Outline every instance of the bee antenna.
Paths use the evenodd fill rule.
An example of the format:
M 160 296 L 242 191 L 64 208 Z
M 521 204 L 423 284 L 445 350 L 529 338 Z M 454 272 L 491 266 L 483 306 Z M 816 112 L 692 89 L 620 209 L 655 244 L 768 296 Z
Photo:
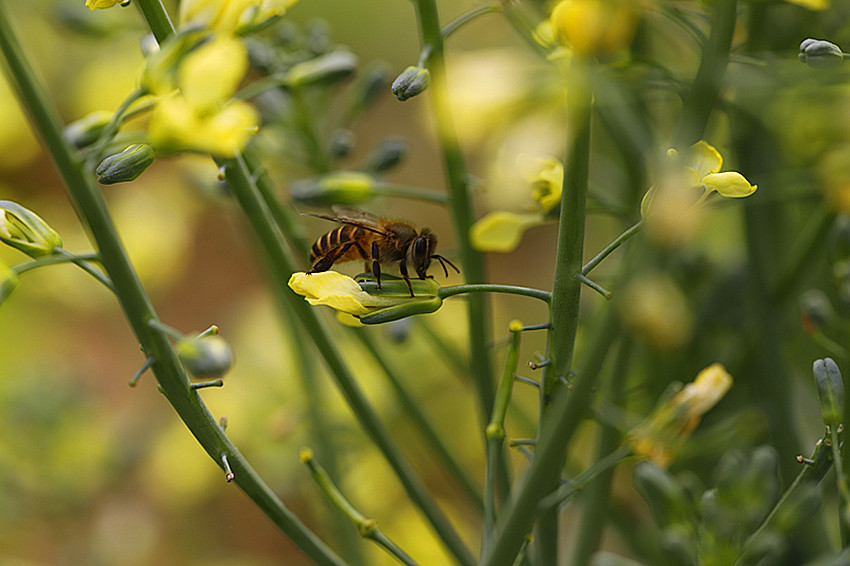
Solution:
M 448 271 L 446 267 L 446 263 L 450 266 L 458 273 L 461 271 L 450 261 L 444 257 L 437 254 L 435 254 L 430 257 L 437 259 L 440 263 L 444 270 L 446 278 L 448 275 Z

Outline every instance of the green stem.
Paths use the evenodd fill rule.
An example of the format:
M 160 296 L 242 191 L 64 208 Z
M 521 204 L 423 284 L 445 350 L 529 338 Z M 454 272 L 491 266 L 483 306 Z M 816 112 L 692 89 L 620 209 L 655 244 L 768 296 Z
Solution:
M 430 202 L 442 204 L 449 202 L 449 198 L 445 194 L 419 188 L 382 182 L 378 182 L 374 186 L 375 193 L 382 196 L 420 200 Z
M 602 480 L 610 485 L 610 477 L 615 467 L 630 457 L 631 453 L 627 446 L 614 447 L 611 451 L 596 458 L 591 466 L 574 478 L 563 484 L 554 492 L 544 498 L 540 503 L 540 507 L 551 507 L 561 505 L 576 495 L 586 490 L 591 482 L 598 483 Z M 583 526 L 588 520 L 586 516 L 580 524 L 580 531 L 587 531 Z M 607 511 L 608 501 L 598 501 L 603 507 L 603 511 Z M 583 546 L 587 544 L 577 539 L 578 545 Z M 594 508 L 588 506 L 589 510 Z
M 174 33 L 175 28 L 161 0 L 136 0 L 135 4 L 141 12 L 156 40 L 161 45 L 169 37 Z
M 581 275 L 585 276 L 621 245 L 631 237 L 637 233 L 642 229 L 644 221 L 640 220 L 625 231 L 607 246 L 592 259 L 585 264 L 580 271 Z
M 386 358 L 376 345 L 368 330 L 364 328 L 353 328 L 353 333 L 382 369 L 390 384 L 406 416 L 410 418 L 422 436 L 473 504 L 479 509 L 483 508 L 484 503 L 480 494 L 480 489 L 451 453 L 435 429 L 421 410 L 420 405 L 408 392 Z
M 224 433 L 199 396 L 189 385 L 189 379 L 166 334 L 148 326 L 149 321 L 158 319 L 143 287 L 125 252 L 102 195 L 64 140 L 57 115 L 45 96 L 43 87 L 36 78 L 9 21 L 6 2 L 0 2 L 0 48 L 6 60 L 10 78 L 18 92 L 21 103 L 29 112 L 35 127 L 54 160 L 80 216 L 88 227 L 105 270 L 114 286 L 116 295 L 132 328 L 146 355 L 155 359 L 152 369 L 165 395 L 187 427 L 214 461 L 223 468 L 222 455 L 227 457 L 238 484 L 257 506 L 313 560 L 326 566 L 344 566 L 344 562 L 292 514 L 260 478 Z
M 480 16 L 491 13 L 497 12 L 501 10 L 499 3 L 494 2 L 482 5 L 472 9 L 453 20 L 447 24 L 442 28 L 442 36 L 444 40 L 466 24 Z
M 846 548 L 850 540 L 850 525 L 848 522 L 848 512 L 850 512 L 850 489 L 842 461 L 838 432 L 834 426 L 829 429 L 833 459 L 835 467 L 836 483 L 841 501 L 839 505 L 839 523 L 842 547 Z
M 517 295 L 531 297 L 548 303 L 551 299 L 551 293 L 541 290 L 518 286 L 498 284 L 464 284 L 445 287 L 441 287 L 437 293 L 439 297 L 444 299 L 453 296 L 470 293 L 500 293 Z
M 431 76 L 430 90 L 434 106 L 434 118 L 441 147 L 449 189 L 450 205 L 463 274 L 468 283 L 476 284 L 485 282 L 485 270 L 483 256 L 472 247 L 469 236 L 474 217 L 469 189 L 470 184 L 463 155 L 459 144 L 449 101 L 442 31 L 440 25 L 436 0 L 415 0 L 423 51 L 429 52 L 428 66 Z M 488 332 L 489 316 L 483 296 L 474 293 L 468 300 L 469 341 L 471 358 L 470 366 L 477 389 L 481 410 L 481 422 L 485 424 L 491 413 L 494 400 L 493 373 L 487 345 L 490 341 Z M 507 465 L 503 464 L 502 471 L 507 478 Z
M 566 377 L 571 370 L 579 313 L 579 306 L 582 282 L 573 275 L 581 272 L 584 238 L 590 155 L 590 132 L 592 108 L 592 97 L 589 78 L 585 75 L 589 70 L 578 62 L 572 72 L 572 89 L 568 98 L 568 118 L 565 163 L 555 268 L 550 315 L 551 330 L 547 333 L 546 358 L 552 362 L 545 368 L 542 378 L 540 400 L 541 423 L 538 429 L 538 437 L 545 435 L 546 415 L 549 403 L 556 397 L 556 389 L 561 379 Z M 557 508 L 542 511 L 537 526 L 537 536 L 534 542 L 542 563 L 553 564 L 557 562 Z M 548 480 L 551 490 L 556 489 L 561 467 L 562 456 L 548 471 Z
M 73 263 L 82 269 L 97 280 L 113 293 L 115 291 L 110 280 L 104 273 L 91 264 L 94 262 L 99 262 L 100 257 L 97 253 L 79 254 L 74 254 L 62 248 L 55 248 L 52 255 L 42 257 L 30 262 L 13 266 L 13 270 L 19 275 L 28 271 L 45 266 L 66 263 Z
M 256 235 L 275 289 L 276 295 L 296 317 L 313 341 L 357 419 L 392 467 L 411 499 L 423 512 L 442 541 L 462 565 L 469 566 L 474 563 L 474 559 L 443 513 L 436 504 L 424 485 L 395 445 L 359 386 L 329 331 L 310 305 L 288 288 L 287 282 L 291 274 L 296 271 L 296 262 L 289 251 L 268 207 L 243 159 L 240 156 L 225 163 L 225 172 L 232 191 Z
M 610 309 L 603 320 L 590 349 L 583 358 L 583 364 L 571 381 L 572 386 L 566 395 L 558 395 L 551 404 L 542 424 L 542 433 L 536 445 L 532 463 L 517 483 L 505 508 L 501 514 L 493 544 L 481 561 L 480 566 L 510 566 L 537 516 L 540 500 L 553 491 L 552 470 L 560 471 L 565 449 L 586 414 L 589 402 L 594 389 L 597 385 L 597 377 L 611 346 L 619 334 L 619 320 L 616 311 Z

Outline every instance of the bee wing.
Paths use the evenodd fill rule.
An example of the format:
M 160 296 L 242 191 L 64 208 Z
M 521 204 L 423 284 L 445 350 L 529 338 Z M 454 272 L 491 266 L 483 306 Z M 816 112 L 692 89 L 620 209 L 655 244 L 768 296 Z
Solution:
M 382 219 L 377 215 L 355 208 L 342 205 L 332 205 L 331 208 L 338 218 L 342 218 L 348 220 L 360 222 L 364 224 L 371 225 L 376 228 L 379 227 Z
M 335 212 L 345 212 L 336 216 L 308 213 L 300 213 L 303 215 L 311 216 L 343 224 L 351 225 L 359 227 L 369 231 L 383 235 L 388 235 L 384 231 L 380 229 L 380 225 L 377 220 L 379 217 L 354 209 L 333 206 Z M 354 214 L 358 216 L 351 216 L 348 214 Z

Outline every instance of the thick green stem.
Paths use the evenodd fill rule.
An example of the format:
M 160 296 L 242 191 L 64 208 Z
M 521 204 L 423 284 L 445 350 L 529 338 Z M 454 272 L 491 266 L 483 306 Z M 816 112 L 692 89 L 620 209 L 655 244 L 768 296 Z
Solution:
M 573 71 L 570 91 L 568 97 L 568 131 L 556 258 L 550 317 L 551 329 L 548 333 L 546 356 L 551 363 L 544 370 L 541 386 L 541 425 L 538 431 L 539 438 L 546 434 L 545 423 L 549 404 L 555 396 L 560 379 L 565 379 L 571 370 L 579 314 L 581 282 L 575 275 L 581 273 L 582 267 L 589 170 L 592 98 L 586 69 L 578 65 Z M 554 564 L 557 560 L 557 508 L 542 511 L 537 524 L 537 535 L 534 541 L 539 556 L 543 563 Z M 560 460 L 548 470 L 548 481 L 552 491 L 556 488 L 561 469 Z M 573 395 L 571 391 L 561 391 L 561 395 Z
M 161 44 L 170 36 L 174 33 L 174 26 L 161 0 L 136 0 L 135 4 L 141 12 L 155 38 L 157 43 Z
M 52 156 L 80 215 L 87 226 L 106 272 L 114 285 L 116 296 L 146 355 L 155 360 L 151 367 L 165 395 L 187 427 L 214 461 L 223 467 L 225 459 L 229 464 L 236 482 L 264 513 L 312 559 L 321 565 L 342 566 L 346 564 L 292 514 L 260 478 L 224 433 L 216 420 L 207 409 L 198 393 L 189 386 L 189 380 L 165 333 L 148 325 L 158 318 L 125 252 L 103 198 L 91 175 L 86 173 L 63 138 L 58 117 L 44 94 L 44 89 L 33 73 L 9 21 L 6 3 L 0 3 L 0 47 L 8 65 L 9 75 L 18 92 L 22 105 L 28 109 L 34 125 Z

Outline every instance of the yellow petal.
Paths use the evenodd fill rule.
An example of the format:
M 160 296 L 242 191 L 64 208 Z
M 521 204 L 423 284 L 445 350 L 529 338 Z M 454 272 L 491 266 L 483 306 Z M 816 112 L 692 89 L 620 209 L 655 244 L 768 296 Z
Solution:
M 702 182 L 707 192 L 716 191 L 724 197 L 737 198 L 747 197 L 757 190 L 757 185 L 751 185 L 744 176 L 737 172 L 722 172 L 709 174 L 702 178 Z
M 86 5 L 90 10 L 101 9 L 107 9 L 113 7 L 118 4 L 122 0 L 86 0 Z
M 542 217 L 535 214 L 521 214 L 504 211 L 497 211 L 489 214 L 476 222 L 470 229 L 470 237 L 473 247 L 480 251 L 509 252 L 515 249 L 518 245 L 524 232 L 529 228 L 543 223 Z
M 217 36 L 186 55 L 180 65 L 178 76 L 178 84 L 186 100 L 200 111 L 210 111 L 231 97 L 238 87 L 248 68 L 248 53 L 243 43 L 228 36 Z
M 722 157 L 718 151 L 712 146 L 703 140 L 700 140 L 689 148 L 685 164 L 686 166 L 695 169 L 700 179 L 701 178 L 711 173 L 715 173 L 719 171 L 722 165 Z
M 362 316 L 379 309 L 397 305 L 407 299 L 401 299 L 377 296 L 366 293 L 354 279 L 334 271 L 309 274 L 301 272 L 293 273 L 288 283 L 289 287 L 298 294 L 303 296 L 312 305 L 323 305 L 330 306 L 338 311 L 356 316 Z
M 722 364 L 715 363 L 701 371 L 692 383 L 688 384 L 684 389 L 675 395 L 671 402 L 674 406 L 687 408 L 682 418 L 689 420 L 701 417 L 719 402 L 732 385 L 733 379 Z
M 830 6 L 830 0 L 786 0 L 790 3 L 805 7 L 814 10 L 820 11 L 828 9 Z

